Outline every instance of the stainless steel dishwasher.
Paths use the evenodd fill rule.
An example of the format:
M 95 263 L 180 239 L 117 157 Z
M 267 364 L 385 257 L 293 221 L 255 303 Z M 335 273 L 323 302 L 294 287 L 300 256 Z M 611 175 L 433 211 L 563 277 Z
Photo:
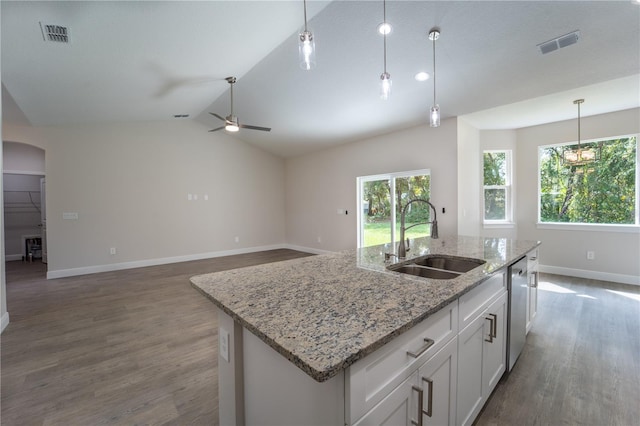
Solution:
M 507 335 L 507 372 L 511 371 L 521 352 L 524 347 L 526 339 L 526 308 L 528 287 L 527 274 L 527 259 L 524 257 L 509 267 L 508 276 L 508 293 L 509 297 Z

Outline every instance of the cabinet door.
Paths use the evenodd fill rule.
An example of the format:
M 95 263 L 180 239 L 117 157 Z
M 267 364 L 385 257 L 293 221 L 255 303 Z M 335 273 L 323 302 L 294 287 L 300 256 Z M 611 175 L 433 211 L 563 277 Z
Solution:
M 485 336 L 489 334 L 485 332 L 485 323 L 489 326 L 489 322 L 484 318 L 483 314 L 474 319 L 459 335 L 458 340 L 458 358 L 457 391 L 456 423 L 459 425 L 466 425 L 471 424 L 482 407 L 484 401 L 483 386 L 483 345 Z
M 487 332 L 483 341 L 483 386 L 485 399 L 489 396 L 504 373 L 506 364 L 506 318 L 507 314 L 506 303 L 507 294 L 505 293 L 493 303 L 485 312 L 483 316 L 487 321 L 486 326 Z
M 401 425 L 412 426 L 413 422 L 417 422 L 417 403 L 418 393 L 416 384 L 418 376 L 417 371 L 404 381 L 372 409 L 354 424 L 354 426 L 371 425 Z
M 431 425 L 438 426 L 455 424 L 456 408 L 457 366 L 457 338 L 454 338 L 439 352 L 419 369 L 418 374 L 419 385 L 423 390 L 423 425 Z

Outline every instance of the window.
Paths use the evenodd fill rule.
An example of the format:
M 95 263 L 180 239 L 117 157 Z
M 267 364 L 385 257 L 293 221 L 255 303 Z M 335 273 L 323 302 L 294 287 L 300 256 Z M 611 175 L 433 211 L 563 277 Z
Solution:
M 362 247 L 397 242 L 400 234 L 401 211 L 408 201 L 417 198 L 430 199 L 430 170 L 425 170 L 414 171 L 362 177 L 358 177 L 358 247 Z M 424 203 L 412 203 L 407 211 L 405 227 L 417 223 L 424 223 L 407 230 L 406 237 L 411 238 L 421 237 L 430 235 L 430 226 L 424 222 L 431 221 L 429 206 Z
M 577 149 L 577 144 L 539 146 L 539 223 L 599 224 L 618 225 L 638 225 L 638 178 L 637 135 L 590 141 L 581 144 L 582 149 L 592 149 L 600 152 L 600 157 L 597 161 L 583 165 L 571 166 L 563 163 L 563 152 L 568 149 Z
M 489 224 L 494 223 L 507 223 L 512 221 L 511 192 L 511 151 L 503 150 L 483 151 L 483 200 L 484 222 Z

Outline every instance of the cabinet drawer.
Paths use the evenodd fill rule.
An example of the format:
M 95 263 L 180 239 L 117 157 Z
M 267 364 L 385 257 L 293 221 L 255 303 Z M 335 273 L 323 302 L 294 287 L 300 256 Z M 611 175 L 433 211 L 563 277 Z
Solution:
M 506 290 L 506 275 L 504 271 L 496 273 L 490 278 L 459 298 L 459 325 L 461 331 L 473 321 L 476 317 L 482 313 L 489 303 Z
M 378 403 L 421 365 L 431 357 L 458 333 L 458 302 L 456 301 L 445 307 L 373 353 L 353 364 L 346 373 L 347 409 L 346 417 L 349 424 L 353 423 Z M 423 351 L 426 346 L 425 339 L 433 339 L 433 344 Z M 415 356 L 408 354 L 412 352 Z

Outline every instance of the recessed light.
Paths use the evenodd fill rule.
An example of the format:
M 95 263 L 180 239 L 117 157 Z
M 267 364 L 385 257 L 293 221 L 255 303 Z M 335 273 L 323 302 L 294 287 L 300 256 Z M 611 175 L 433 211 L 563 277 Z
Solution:
M 429 75 L 428 73 L 423 71 L 424 72 L 419 72 L 415 75 L 414 79 L 421 82 L 429 79 Z
M 380 23 L 377 28 L 378 32 L 383 35 L 387 35 L 391 33 L 392 31 L 392 25 L 387 22 L 382 22 L 384 23 Z

